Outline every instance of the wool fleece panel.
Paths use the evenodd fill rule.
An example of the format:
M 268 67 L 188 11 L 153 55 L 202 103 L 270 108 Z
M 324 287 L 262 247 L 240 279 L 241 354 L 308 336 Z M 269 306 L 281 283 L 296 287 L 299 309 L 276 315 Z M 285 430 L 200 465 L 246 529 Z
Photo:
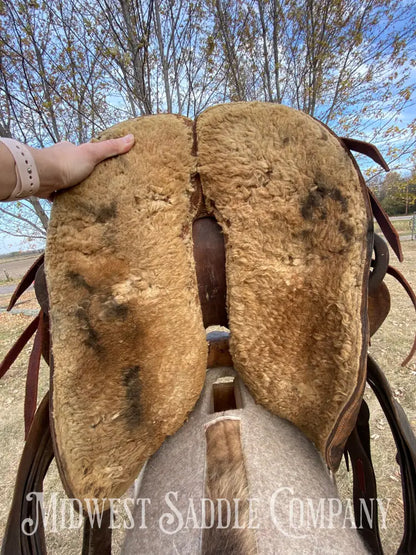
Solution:
M 353 160 L 339 139 L 311 117 L 284 106 L 261 103 L 240 103 L 219 106 L 206 110 L 196 122 L 198 169 L 208 209 L 212 209 L 224 233 L 225 243 L 229 327 L 231 332 L 230 348 L 235 366 L 256 401 L 273 413 L 294 423 L 315 443 L 332 469 L 338 468 L 345 442 L 355 423 L 365 384 L 365 355 L 368 342 L 367 317 L 367 285 L 372 245 L 372 224 L 367 191 Z
M 206 342 L 198 296 L 192 251 L 191 175 L 195 172 L 195 158 L 191 155 L 193 145 L 192 122 L 172 114 L 139 118 L 117 125 L 101 135 L 99 141 L 134 133 L 135 144 L 130 153 L 102 162 L 81 185 L 57 196 L 54 202 L 48 235 L 46 266 L 50 305 L 53 360 L 51 417 L 56 455 L 62 479 L 70 497 L 102 499 L 121 496 L 136 477 L 145 460 L 159 448 L 166 436 L 174 433 L 181 425 L 199 397 L 204 382 L 207 356 Z
M 365 384 L 367 339 L 367 289 L 372 247 L 372 220 L 365 184 L 348 149 L 326 127 L 305 114 L 283 106 L 266 103 L 237 103 L 210 108 L 193 122 L 173 115 L 148 116 L 119 124 L 103 134 L 98 140 L 134 133 L 137 142 L 129 153 L 101 163 L 82 185 L 58 195 L 53 207 L 46 254 L 46 268 L 51 308 L 53 355 L 52 402 L 52 426 L 59 469 L 69 495 L 80 499 L 118 497 L 126 490 L 147 458 L 182 425 L 199 396 L 203 384 L 207 357 L 206 342 L 193 257 L 192 224 L 196 218 L 215 218 L 221 226 L 225 242 L 227 305 L 233 363 L 257 403 L 271 412 L 294 423 L 315 444 L 332 470 L 337 469 L 346 441 L 355 424 Z

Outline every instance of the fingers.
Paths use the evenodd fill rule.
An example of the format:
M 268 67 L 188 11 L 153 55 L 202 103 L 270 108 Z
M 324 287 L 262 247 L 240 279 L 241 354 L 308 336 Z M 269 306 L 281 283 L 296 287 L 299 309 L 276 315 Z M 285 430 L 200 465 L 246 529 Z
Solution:
M 78 184 L 90 175 L 96 165 L 107 158 L 128 152 L 134 144 L 134 136 L 130 134 L 120 138 L 91 143 L 85 143 L 78 146 L 68 142 L 62 142 L 45 149 L 33 149 L 41 184 L 38 195 L 43 198 L 49 198 L 54 191 L 71 187 Z
M 94 163 L 96 164 L 110 157 L 128 152 L 134 144 L 134 135 L 130 134 L 117 139 L 111 139 L 99 142 L 90 143 L 83 145 L 88 150 L 88 154 L 92 157 Z

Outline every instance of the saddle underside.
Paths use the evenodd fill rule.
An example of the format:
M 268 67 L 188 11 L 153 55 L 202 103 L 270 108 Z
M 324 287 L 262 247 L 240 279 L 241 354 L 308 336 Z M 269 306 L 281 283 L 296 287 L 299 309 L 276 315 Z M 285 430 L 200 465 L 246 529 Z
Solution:
M 372 247 L 372 222 L 367 192 L 352 157 L 337 137 L 311 117 L 283 106 L 259 103 L 223 105 L 206 110 L 195 122 L 172 115 L 149 116 L 121 123 L 102 134 L 99 140 L 135 133 L 136 144 L 128 154 L 103 162 L 83 184 L 60 195 L 55 199 L 50 223 L 45 265 L 49 292 L 52 341 L 52 424 L 58 464 L 68 494 L 81 499 L 118 497 L 128 488 L 146 459 L 181 426 L 198 399 L 204 380 L 208 357 L 193 252 L 192 228 L 197 218 L 215 218 L 224 234 L 227 310 L 233 363 L 256 401 L 270 411 L 296 424 L 315 444 L 330 468 L 336 469 L 360 407 L 365 381 L 365 364 L 368 341 L 367 289 Z

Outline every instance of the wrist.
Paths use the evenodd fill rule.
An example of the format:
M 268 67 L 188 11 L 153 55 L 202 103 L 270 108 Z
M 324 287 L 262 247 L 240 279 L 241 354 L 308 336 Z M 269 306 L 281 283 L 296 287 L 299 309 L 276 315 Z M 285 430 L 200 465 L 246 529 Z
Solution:
M 6 183 L 2 179 L 1 186 L 1 199 L 7 201 L 16 200 L 20 200 L 28 197 L 37 194 L 40 184 L 36 163 L 30 150 L 27 146 L 14 139 L 1 137 L 0 142 L 2 145 L 2 150 L 0 153 L 1 162 L 4 167 L 6 175 Z M 3 192 L 4 184 L 8 187 L 14 183 L 14 187 L 9 196 L 4 198 Z M 10 156 L 5 156 L 4 147 L 6 147 L 14 161 L 14 165 L 9 163 L 12 161 Z M 10 171 L 12 165 L 14 166 L 14 178 L 11 176 Z
M 39 176 L 40 184 L 39 192 L 41 197 L 43 193 L 49 194 L 53 190 L 60 188 L 63 185 L 62 174 L 60 167 L 59 159 L 50 152 L 53 147 L 49 147 L 41 149 L 37 149 L 30 147 L 28 147 L 35 161 Z
M 4 144 L 0 143 L 0 149 L 2 172 L 0 187 L 0 193 L 1 201 L 5 201 L 9 198 L 12 193 L 14 189 L 16 184 L 17 178 L 15 167 L 15 161 L 13 156 L 8 148 Z

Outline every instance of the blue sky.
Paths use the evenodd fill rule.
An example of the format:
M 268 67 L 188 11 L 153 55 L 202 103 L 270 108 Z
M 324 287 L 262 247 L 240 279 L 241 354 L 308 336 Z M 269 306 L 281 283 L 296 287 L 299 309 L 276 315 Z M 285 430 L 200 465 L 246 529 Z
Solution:
M 17 238 L 6 234 L 7 233 L 0 232 L 0 254 L 4 254 L 17 251 L 22 251 L 35 250 L 39 249 L 44 248 L 46 242 L 37 241 L 33 242 L 29 245 L 26 240 Z

